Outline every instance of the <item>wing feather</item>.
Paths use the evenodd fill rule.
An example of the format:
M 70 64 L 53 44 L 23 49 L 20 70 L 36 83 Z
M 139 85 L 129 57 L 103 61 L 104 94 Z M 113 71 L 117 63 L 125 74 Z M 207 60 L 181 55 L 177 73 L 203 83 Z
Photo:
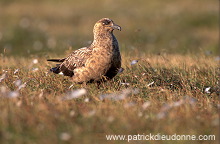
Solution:
M 46 61 L 59 62 L 65 62 L 63 61 L 67 58 L 62 58 L 64 59 L 49 59 Z
M 60 66 L 62 72 L 64 69 L 68 69 L 69 71 L 73 71 L 76 67 L 80 67 L 84 66 L 85 62 L 91 54 L 92 52 L 92 48 L 90 47 L 85 47 L 81 48 L 72 52 L 63 62 Z

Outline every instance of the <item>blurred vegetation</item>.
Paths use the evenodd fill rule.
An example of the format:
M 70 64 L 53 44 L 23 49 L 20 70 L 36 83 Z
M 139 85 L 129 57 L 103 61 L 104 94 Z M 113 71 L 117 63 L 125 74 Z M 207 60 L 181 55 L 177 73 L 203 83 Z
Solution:
M 98 1 L 98 0 L 91 1 L 69 0 L 64 1 L 58 0 L 42 0 L 38 1 L 30 0 L 20 0 L 19 2 L 12 0 L 0 0 L 0 7 L 1 11 L 0 16 L 1 21 L 0 26 L 0 53 L 11 56 L 43 55 L 54 54 L 62 54 L 71 46 L 75 49 L 88 45 L 93 38 L 92 30 L 95 22 L 101 18 L 108 17 L 112 19 L 123 28 L 121 32 L 115 32 L 120 44 L 122 52 L 131 53 L 135 51 L 140 51 L 148 53 L 158 54 L 162 53 L 173 54 L 177 53 L 182 54 L 193 54 L 204 53 L 217 55 L 219 53 L 218 32 L 218 26 L 219 19 L 218 4 L 218 0 L 201 0 L 197 1 L 189 0 L 182 1 L 170 0 L 165 1 L 161 0 L 140 0 L 132 1 L 120 0 L 116 2 L 109 0 Z

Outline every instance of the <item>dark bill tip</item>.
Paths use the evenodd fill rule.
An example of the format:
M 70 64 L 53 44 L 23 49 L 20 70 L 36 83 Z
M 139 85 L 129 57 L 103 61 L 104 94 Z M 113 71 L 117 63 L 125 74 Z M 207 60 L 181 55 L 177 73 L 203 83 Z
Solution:
M 112 27 L 113 29 L 117 29 L 117 30 L 121 31 L 121 27 L 118 25 L 114 24 Z

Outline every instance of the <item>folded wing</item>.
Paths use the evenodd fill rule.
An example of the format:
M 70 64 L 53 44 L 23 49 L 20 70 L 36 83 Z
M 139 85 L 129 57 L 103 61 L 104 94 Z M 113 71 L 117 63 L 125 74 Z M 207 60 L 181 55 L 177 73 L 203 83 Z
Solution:
M 72 52 L 68 57 L 61 59 L 49 59 L 46 61 L 59 62 L 63 62 L 56 67 L 50 69 L 50 71 L 54 72 L 54 73 L 58 74 L 62 72 L 63 74 L 63 75 L 72 77 L 74 74 L 73 70 L 78 67 L 83 67 L 85 63 L 85 62 L 91 54 L 92 50 L 92 48 L 88 47 L 85 47 L 81 48 Z

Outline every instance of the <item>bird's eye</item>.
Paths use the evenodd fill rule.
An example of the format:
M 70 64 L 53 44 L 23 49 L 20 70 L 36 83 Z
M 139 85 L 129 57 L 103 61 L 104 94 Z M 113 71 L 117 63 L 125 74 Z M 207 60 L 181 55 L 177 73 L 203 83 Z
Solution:
M 107 25 L 111 22 L 107 20 L 106 20 L 104 22 L 103 20 L 103 25 Z

